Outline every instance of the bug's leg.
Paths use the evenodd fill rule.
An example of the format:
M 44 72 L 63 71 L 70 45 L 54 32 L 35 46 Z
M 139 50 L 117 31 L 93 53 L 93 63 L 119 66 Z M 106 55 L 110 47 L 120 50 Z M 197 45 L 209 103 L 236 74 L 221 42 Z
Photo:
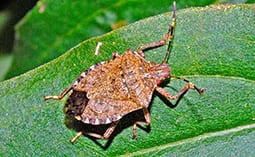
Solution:
M 119 121 L 112 123 L 111 125 L 106 131 L 103 135 L 101 135 L 94 133 L 85 133 L 81 131 L 76 134 L 70 141 L 72 144 L 82 135 L 85 134 L 96 138 L 103 139 L 108 139 L 115 129 Z
M 51 95 L 45 96 L 44 95 L 44 100 L 52 99 L 57 100 L 61 100 L 71 89 L 72 91 L 73 86 L 72 85 L 70 86 L 63 91 L 60 95 L 56 96 L 57 95 L 53 96 Z
M 148 44 L 140 46 L 137 51 L 140 56 L 145 57 L 143 51 L 147 51 L 146 50 L 162 46 L 167 44 L 167 43 L 169 39 L 169 42 L 166 54 L 163 61 L 161 62 L 164 63 L 167 61 L 169 54 L 171 46 L 173 36 L 174 26 L 175 28 L 176 14 L 176 4 L 174 1 L 173 5 L 173 9 L 172 22 L 169 26 L 168 32 L 167 33 L 164 38 L 158 41 Z
M 79 132 L 74 136 L 76 137 L 73 137 L 70 141 L 72 144 L 84 133 L 81 131 Z
M 136 139 L 137 137 L 137 124 L 140 125 L 144 125 L 149 126 L 151 124 L 151 120 L 149 112 L 147 108 L 145 107 L 144 106 L 143 110 L 145 121 L 146 122 L 139 121 L 135 122 L 135 124 L 133 126 L 133 139 Z
M 195 90 L 201 95 L 205 92 L 206 89 L 204 88 L 199 88 L 193 84 Z M 179 79 L 180 80 L 184 81 L 188 83 L 191 83 L 192 84 L 190 81 L 182 77 L 175 76 L 171 76 L 171 78 Z
M 135 124 L 137 123 L 133 124 L 133 137 L 131 138 L 136 139 L 137 139 L 137 124 Z
M 185 94 L 189 89 L 197 90 L 200 95 L 206 90 L 204 88 L 200 88 L 202 89 L 196 87 L 194 84 L 189 81 L 185 79 L 182 80 L 187 81 L 189 82 L 175 95 L 173 95 L 169 93 L 164 89 L 160 87 L 156 87 L 156 90 L 162 95 L 171 100 L 174 100 Z
M 84 133 L 86 134 L 93 137 L 101 139 L 108 139 L 115 129 L 119 121 L 115 121 L 117 122 L 113 122 L 109 128 L 107 129 L 103 135 L 101 135 L 94 133 Z
M 174 100 L 178 98 L 182 95 L 186 93 L 189 89 L 194 89 L 194 88 L 193 84 L 187 83 L 189 84 L 187 84 L 175 95 L 173 95 L 169 93 L 164 89 L 160 87 L 158 87 L 156 88 L 157 92 L 158 92 L 162 95 L 171 100 Z

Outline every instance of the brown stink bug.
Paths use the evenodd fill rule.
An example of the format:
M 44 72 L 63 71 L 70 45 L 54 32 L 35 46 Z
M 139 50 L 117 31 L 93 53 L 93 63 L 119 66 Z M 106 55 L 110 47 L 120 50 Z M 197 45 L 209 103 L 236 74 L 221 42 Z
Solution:
M 52 99 L 61 100 L 68 92 L 72 91 L 72 92 L 67 101 L 65 107 L 66 114 L 71 116 L 80 121 L 86 124 L 97 125 L 110 124 L 108 128 L 103 135 L 87 132 L 80 131 L 71 141 L 73 144 L 77 138 L 83 134 L 102 139 L 108 139 L 113 132 L 121 118 L 125 115 L 137 110 L 142 110 L 144 115 L 145 122 L 138 121 L 133 124 L 133 137 L 136 138 L 136 125 L 141 124 L 150 125 L 151 121 L 148 108 L 155 90 L 160 94 L 171 100 L 177 99 L 186 93 L 190 89 L 196 90 L 201 95 L 206 89 L 196 87 L 196 86 L 186 79 L 170 75 L 170 68 L 168 64 L 166 64 L 170 51 L 171 44 L 173 36 L 173 31 L 175 26 L 176 8 L 176 3 L 174 2 L 174 7 L 173 11 L 172 22 L 165 37 L 161 40 L 145 45 L 140 46 L 137 51 L 129 49 L 123 54 L 113 53 L 112 57 L 109 61 L 97 63 L 81 73 L 75 81 L 58 96 L 44 96 L 45 100 Z M 145 59 L 144 50 L 151 49 L 161 46 L 166 45 L 169 40 L 168 47 L 164 58 L 161 64 L 151 63 Z M 172 78 L 180 79 L 188 83 L 175 95 L 172 95 L 159 86 L 163 81 Z

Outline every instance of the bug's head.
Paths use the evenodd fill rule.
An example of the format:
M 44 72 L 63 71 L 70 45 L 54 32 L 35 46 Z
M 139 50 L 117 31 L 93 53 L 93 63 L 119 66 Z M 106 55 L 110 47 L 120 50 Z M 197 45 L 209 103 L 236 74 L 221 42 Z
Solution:
M 160 64 L 152 63 L 151 62 L 152 67 L 151 74 L 150 74 L 152 78 L 156 80 L 158 86 L 160 84 L 165 80 L 170 78 L 170 75 L 171 71 L 169 65 L 165 63 Z

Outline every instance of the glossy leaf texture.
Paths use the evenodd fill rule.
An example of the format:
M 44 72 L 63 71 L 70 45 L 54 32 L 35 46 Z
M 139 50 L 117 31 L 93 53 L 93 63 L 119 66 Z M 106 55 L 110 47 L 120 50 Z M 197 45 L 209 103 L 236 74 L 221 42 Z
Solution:
M 70 0 L 57 0 L 53 1 L 49 0 L 40 0 L 37 4 L 16 26 L 15 45 L 13 53 L 14 55 L 12 65 L 5 78 L 10 78 L 21 74 L 53 59 L 59 56 L 75 45 L 91 37 L 101 35 L 124 25 L 129 24 L 143 18 L 172 10 L 172 2 L 165 0 L 161 0 L 160 2 L 152 0 L 127 1 L 119 0 L 103 0 L 99 1 L 81 0 L 72 1 Z M 211 4 L 215 1 L 211 0 L 205 0 L 197 2 L 189 1 L 181 1 L 177 1 L 177 8 L 183 8 L 195 6 L 203 6 Z
M 25 155 L 30 156 L 116 156 L 124 155 L 137 156 L 181 155 L 185 156 L 202 156 L 208 150 L 216 154 L 224 153 L 227 157 L 233 155 L 233 147 L 242 155 L 248 156 L 255 153 L 254 149 L 255 111 L 255 84 L 254 80 L 255 42 L 255 25 L 254 21 L 255 17 L 254 5 L 223 5 L 200 8 L 192 8 L 177 11 L 177 22 L 172 50 L 169 60 L 173 75 L 184 76 L 191 80 L 195 85 L 208 89 L 204 95 L 200 96 L 194 91 L 189 91 L 174 109 L 169 103 L 165 103 L 159 95 L 155 94 L 150 107 L 152 122 L 150 129 L 144 129 L 138 128 L 138 140 L 132 140 L 132 127 L 129 123 L 132 116 L 128 115 L 124 118 L 112 139 L 107 141 L 93 139 L 83 136 L 73 145 L 68 142 L 76 133 L 71 124 L 70 119 L 66 118 L 63 112 L 63 107 L 65 100 L 59 101 L 44 101 L 43 96 L 51 94 L 58 94 L 66 88 L 81 72 L 97 62 L 108 60 L 113 52 L 123 53 L 127 48 L 137 49 L 140 45 L 161 39 L 164 35 L 171 20 L 171 12 L 148 18 L 98 37 L 90 39 L 80 43 L 56 59 L 25 74 L 0 83 L 0 118 L 0 138 L 1 156 Z M 160 63 L 164 56 L 166 46 L 148 51 L 146 55 L 148 60 Z M 174 94 L 185 84 L 178 80 L 173 80 L 163 88 Z M 96 45 L 99 41 L 103 42 L 98 57 L 94 55 Z

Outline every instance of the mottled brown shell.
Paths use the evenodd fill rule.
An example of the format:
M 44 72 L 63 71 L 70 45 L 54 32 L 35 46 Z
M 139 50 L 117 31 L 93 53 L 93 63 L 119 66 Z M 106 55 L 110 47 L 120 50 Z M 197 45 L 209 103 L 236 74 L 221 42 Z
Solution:
M 78 79 L 74 83 L 73 88 L 73 92 L 70 96 L 65 106 L 66 106 L 65 110 L 67 114 L 74 116 L 76 119 L 88 124 L 93 124 L 97 125 L 102 124 L 107 124 L 118 120 L 130 112 L 140 109 L 144 106 L 147 108 L 149 106 L 153 92 L 157 84 L 155 79 L 150 77 L 153 70 L 151 64 L 141 57 L 135 52 L 129 49 L 122 55 L 114 57 L 107 62 L 101 62 L 91 67 L 80 75 Z
M 107 139 L 110 137 L 117 125 L 120 119 L 125 115 L 136 110 L 142 109 L 144 116 L 144 122 L 138 120 L 134 122 L 133 129 L 133 138 L 137 138 L 136 129 L 138 124 L 151 125 L 151 119 L 148 109 L 154 90 L 155 90 L 160 94 L 171 100 L 177 100 L 175 106 L 178 104 L 180 98 L 190 89 L 196 90 L 200 95 L 204 93 L 205 89 L 196 87 L 195 85 L 185 78 L 174 76 L 170 76 L 170 67 L 166 64 L 171 48 L 176 17 L 176 4 L 174 1 L 173 6 L 173 11 L 172 22 L 169 26 L 167 33 L 163 39 L 148 44 L 142 45 L 138 48 L 136 52 L 129 49 L 122 55 L 113 52 L 112 57 L 109 61 L 97 63 L 81 73 L 77 79 L 59 95 L 49 95 L 44 97 L 45 100 L 51 99 L 60 100 L 68 93 L 72 91 L 65 105 L 64 111 L 68 115 L 87 124 L 98 125 L 111 123 L 103 135 L 88 131 L 80 130 L 71 141 L 73 143 L 83 134 L 85 134 L 96 138 Z M 144 55 L 144 51 L 165 45 L 168 43 L 168 47 L 164 58 L 161 63 L 162 64 L 151 63 L 146 60 Z M 187 83 L 175 96 L 169 93 L 161 87 L 159 85 L 165 80 L 171 78 L 176 78 L 184 81 Z M 96 55 L 98 51 L 98 46 L 96 49 Z

